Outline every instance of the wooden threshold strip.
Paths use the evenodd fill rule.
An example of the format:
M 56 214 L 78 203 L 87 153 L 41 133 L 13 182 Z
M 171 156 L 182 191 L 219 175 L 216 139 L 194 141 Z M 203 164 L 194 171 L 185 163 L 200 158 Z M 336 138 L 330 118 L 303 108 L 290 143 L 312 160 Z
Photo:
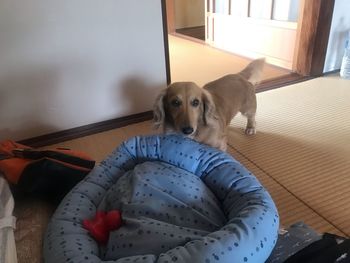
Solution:
M 257 85 L 256 90 L 257 93 L 282 87 L 311 79 L 315 77 L 305 76 L 303 76 L 296 73 L 290 73 L 288 74 L 264 80 L 259 84 Z

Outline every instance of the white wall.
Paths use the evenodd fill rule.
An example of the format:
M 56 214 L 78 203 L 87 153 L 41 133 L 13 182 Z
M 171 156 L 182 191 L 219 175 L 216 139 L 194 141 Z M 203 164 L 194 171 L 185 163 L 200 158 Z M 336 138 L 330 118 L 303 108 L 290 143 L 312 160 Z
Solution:
M 231 1 L 231 11 L 229 16 L 229 7 L 227 0 L 215 0 L 215 8 L 213 8 L 213 0 L 211 0 L 206 15 L 206 25 L 208 34 L 206 36 L 206 43 L 223 50 L 227 51 L 253 59 L 263 57 L 265 57 L 268 63 L 288 69 L 292 69 L 292 65 L 297 29 L 297 22 L 298 12 L 294 10 L 298 8 L 299 0 L 274 0 L 251 0 L 249 6 L 247 0 L 235 0 Z
M 273 0 L 275 1 L 269 0 L 250 0 L 250 17 L 256 18 L 271 19 L 271 5 L 272 7 L 272 19 L 282 21 L 286 21 L 297 22 L 298 16 L 299 0 Z M 232 2 L 233 8 L 237 0 Z M 244 2 L 248 4 L 248 1 L 244 1 Z
M 274 0 L 273 15 L 273 20 L 290 21 L 297 22 L 298 18 L 299 4 L 299 0 Z
M 205 23 L 205 0 L 174 0 L 175 8 L 175 28 L 177 29 L 190 27 L 203 26 Z
M 329 38 L 324 68 L 324 72 L 327 72 L 335 70 L 340 69 L 342 58 L 344 53 L 345 43 L 347 37 L 350 32 L 350 0 L 336 0 L 334 8 L 332 21 Z
M 296 33 L 297 25 L 293 22 L 270 20 L 237 17 L 217 15 L 214 14 L 214 23 L 208 26 L 215 30 L 209 30 L 209 39 L 207 39 L 207 43 L 221 49 L 253 59 L 258 58 L 265 57 L 267 62 L 274 65 L 288 69 L 292 69 L 292 65 L 293 55 L 296 38 Z
M 165 58 L 164 51 L 161 6 L 161 0 L 103 0 L 73 0 L 0 0 L 0 140 L 7 138 L 18 140 L 115 118 L 151 110 L 154 99 L 159 90 L 166 86 Z

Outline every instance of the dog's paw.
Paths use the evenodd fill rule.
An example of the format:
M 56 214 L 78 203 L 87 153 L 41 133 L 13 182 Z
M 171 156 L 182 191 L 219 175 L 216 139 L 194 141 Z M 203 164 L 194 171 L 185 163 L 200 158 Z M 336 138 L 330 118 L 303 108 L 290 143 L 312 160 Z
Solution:
M 246 128 L 245 133 L 247 135 L 252 135 L 256 134 L 256 129 L 254 128 Z

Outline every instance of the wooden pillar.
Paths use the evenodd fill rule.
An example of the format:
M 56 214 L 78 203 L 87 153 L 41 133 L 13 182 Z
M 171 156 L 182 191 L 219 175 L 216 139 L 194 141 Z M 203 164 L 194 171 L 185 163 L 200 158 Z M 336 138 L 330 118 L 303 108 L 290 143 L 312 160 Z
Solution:
M 169 31 L 169 27 L 167 9 L 168 6 L 167 5 L 168 0 L 161 0 L 162 17 L 163 27 L 164 50 L 165 58 L 166 76 L 168 86 L 171 82 L 171 78 L 170 63 L 169 46 L 168 33 L 170 33 Z
M 297 37 L 293 62 L 293 71 L 304 76 L 319 76 L 323 74 L 324 65 L 328 42 L 335 0 L 301 0 L 300 4 L 298 24 Z
M 174 33 L 175 31 L 175 5 L 174 1 L 176 0 L 166 0 L 166 9 L 167 21 L 167 25 L 168 33 Z

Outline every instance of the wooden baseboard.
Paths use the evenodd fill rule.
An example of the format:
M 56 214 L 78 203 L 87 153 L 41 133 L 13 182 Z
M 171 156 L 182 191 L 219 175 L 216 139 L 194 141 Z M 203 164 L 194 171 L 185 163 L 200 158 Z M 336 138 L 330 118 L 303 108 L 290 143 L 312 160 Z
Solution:
M 40 136 L 19 141 L 19 143 L 33 147 L 40 147 L 50 145 L 57 143 L 82 137 L 109 130 L 118 128 L 132 124 L 152 119 L 153 115 L 152 111 L 148 111 L 141 113 L 135 114 L 128 116 L 105 121 L 100 122 L 92 124 L 82 126 L 70 129 L 52 133 Z
M 315 76 L 303 76 L 297 73 L 291 73 L 273 78 L 268 79 L 263 81 L 259 84 L 257 85 L 256 90 L 257 93 L 278 88 L 285 86 L 294 84 L 312 79 L 318 77 L 325 76 L 333 74 L 340 72 L 340 71 L 341 70 L 338 69 L 327 72 L 324 72 L 323 74 Z

